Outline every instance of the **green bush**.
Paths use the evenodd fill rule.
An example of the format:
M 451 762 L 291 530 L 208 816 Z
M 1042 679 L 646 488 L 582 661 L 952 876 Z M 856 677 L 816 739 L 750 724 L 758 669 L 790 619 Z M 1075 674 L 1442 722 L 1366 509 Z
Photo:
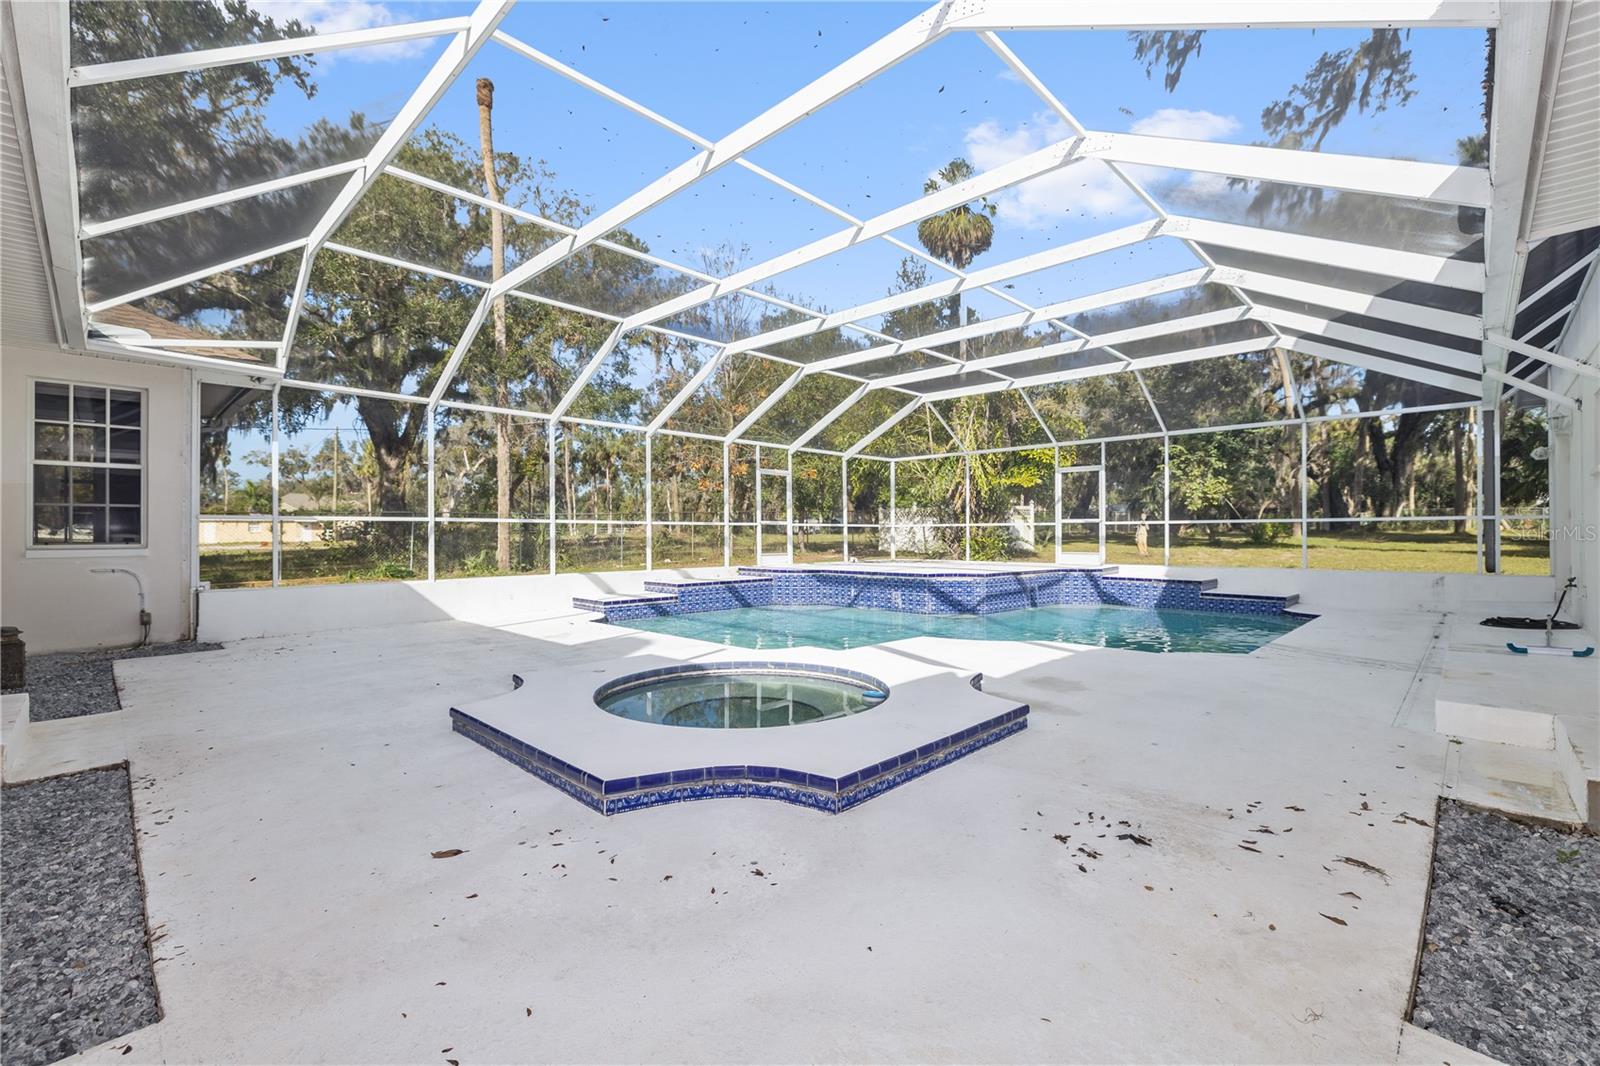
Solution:
M 1276 544 L 1290 534 L 1291 528 L 1288 523 L 1272 522 L 1252 523 L 1246 527 L 1246 535 L 1249 542 L 1254 545 L 1260 546 Z
M 1005 560 L 1011 557 L 1013 540 L 1011 529 L 1002 527 L 978 527 L 971 530 L 971 558 L 975 560 L 988 561 Z

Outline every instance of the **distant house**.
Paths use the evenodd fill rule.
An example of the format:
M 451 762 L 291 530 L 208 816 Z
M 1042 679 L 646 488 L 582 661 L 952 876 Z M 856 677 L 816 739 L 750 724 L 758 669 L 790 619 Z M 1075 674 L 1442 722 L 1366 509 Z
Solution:
M 271 549 L 271 520 L 265 516 L 219 516 L 201 515 L 198 524 L 199 542 L 201 549 Z M 282 495 L 280 502 L 280 521 L 282 542 L 287 544 L 316 542 L 323 539 L 328 528 L 336 523 L 317 520 L 303 520 L 293 516 L 296 511 L 313 512 L 317 510 L 317 500 L 306 493 L 289 492 Z

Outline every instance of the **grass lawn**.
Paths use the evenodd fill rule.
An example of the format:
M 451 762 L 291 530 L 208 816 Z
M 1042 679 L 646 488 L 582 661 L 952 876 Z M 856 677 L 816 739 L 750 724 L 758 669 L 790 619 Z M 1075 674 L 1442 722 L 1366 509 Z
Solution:
M 1476 534 L 1434 529 L 1403 529 L 1369 527 L 1364 529 L 1311 532 L 1308 538 L 1308 562 L 1311 569 L 1393 572 L 1437 572 L 1474 573 L 1478 571 Z M 1252 544 L 1243 533 L 1227 531 L 1212 539 L 1192 532 L 1172 542 L 1171 566 L 1228 568 L 1233 567 L 1298 568 L 1301 563 L 1300 542 L 1293 534 L 1273 544 Z M 1502 544 L 1502 565 L 1504 573 L 1537 575 L 1549 573 L 1549 550 L 1547 541 L 1506 538 Z M 1118 534 L 1108 537 L 1107 560 L 1113 563 L 1161 563 L 1162 551 L 1158 529 L 1150 539 L 1150 555 L 1141 559 L 1130 535 Z
M 1476 536 L 1441 529 L 1368 527 L 1334 532 L 1313 531 L 1309 538 L 1309 564 L 1312 569 L 1393 572 L 1477 572 Z M 360 543 L 293 545 L 282 554 L 282 577 L 284 585 L 414 579 L 426 576 L 426 539 L 407 540 L 382 553 Z M 1274 543 L 1254 544 L 1241 531 L 1223 531 L 1213 539 L 1188 529 L 1172 543 L 1171 565 L 1201 568 L 1299 568 L 1301 561 L 1299 537 L 1290 535 Z M 643 568 L 643 528 L 626 527 L 597 537 L 563 529 L 558 541 L 559 572 L 597 572 Z M 262 548 L 201 550 L 200 577 L 215 588 L 263 586 L 271 584 L 271 554 Z M 722 531 L 708 526 L 692 535 L 656 532 L 653 564 L 664 569 L 722 565 Z M 492 526 L 478 526 L 470 542 L 440 540 L 436 571 L 439 578 L 492 575 L 494 571 Z M 1501 547 L 1504 573 L 1542 576 L 1550 571 L 1547 541 L 1508 536 Z M 1107 562 L 1160 564 L 1163 556 L 1159 527 L 1151 532 L 1148 556 L 1139 556 L 1132 533 L 1114 529 L 1107 537 Z M 835 533 L 796 533 L 796 562 L 842 561 L 842 535 Z M 543 573 L 547 557 L 542 535 L 519 538 L 513 573 Z M 887 560 L 874 532 L 851 533 L 851 546 L 856 559 Z M 754 562 L 753 530 L 735 530 L 733 564 L 748 565 Z M 1042 541 L 1037 552 L 1013 555 L 1019 561 L 1054 561 L 1053 545 Z M 1095 542 L 1073 540 L 1065 546 L 1071 551 L 1095 552 Z M 900 553 L 900 558 L 962 558 L 959 549 L 950 555 Z

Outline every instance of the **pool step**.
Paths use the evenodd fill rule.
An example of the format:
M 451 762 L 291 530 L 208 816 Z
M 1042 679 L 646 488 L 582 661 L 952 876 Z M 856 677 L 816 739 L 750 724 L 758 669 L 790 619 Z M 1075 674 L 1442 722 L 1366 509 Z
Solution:
M 1298 604 L 1300 597 L 1296 594 L 1289 594 L 1282 596 L 1274 596 L 1259 594 L 1226 593 L 1207 590 L 1201 593 L 1201 599 L 1207 601 L 1223 601 L 1236 600 L 1254 603 L 1267 602 L 1277 604 L 1280 610 L 1285 610 Z M 1214 588 L 1217 583 L 1214 579 L 1208 583 Z
M 773 581 L 770 577 L 744 575 L 726 578 L 646 580 L 645 593 L 574 597 L 573 604 L 576 609 L 604 615 L 607 621 L 615 622 L 662 615 L 732 609 L 743 607 L 771 606 L 773 602 Z

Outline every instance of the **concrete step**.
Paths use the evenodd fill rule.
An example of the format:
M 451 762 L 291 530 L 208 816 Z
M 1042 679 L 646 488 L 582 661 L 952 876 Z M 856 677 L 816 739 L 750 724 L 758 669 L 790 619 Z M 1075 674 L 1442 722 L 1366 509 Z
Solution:
M 30 724 L 28 712 L 29 695 L 25 692 L 0 696 L 0 782 L 13 781 L 13 769 L 22 765 L 27 756 L 28 728 Z
M 1487 744 L 1493 748 L 1516 747 L 1535 753 L 1541 765 L 1554 765 L 1568 805 L 1576 809 L 1578 822 L 1600 823 L 1600 768 L 1595 761 L 1600 748 L 1600 719 L 1596 713 L 1596 694 L 1600 692 L 1600 657 L 1581 659 L 1513 654 L 1505 648 L 1506 641 L 1543 643 L 1544 634 L 1477 625 L 1482 615 L 1475 610 L 1452 616 L 1445 631 L 1446 648 L 1434 706 L 1437 733 Z M 1595 642 L 1593 636 L 1582 629 L 1554 633 L 1554 644 L 1579 648 Z M 1531 614 L 1529 610 L 1503 609 L 1484 613 Z
M 1448 798 L 1528 817 L 1568 824 L 1581 824 L 1585 819 L 1575 804 L 1554 751 L 1466 738 L 1451 738 L 1443 779 L 1443 794 Z

